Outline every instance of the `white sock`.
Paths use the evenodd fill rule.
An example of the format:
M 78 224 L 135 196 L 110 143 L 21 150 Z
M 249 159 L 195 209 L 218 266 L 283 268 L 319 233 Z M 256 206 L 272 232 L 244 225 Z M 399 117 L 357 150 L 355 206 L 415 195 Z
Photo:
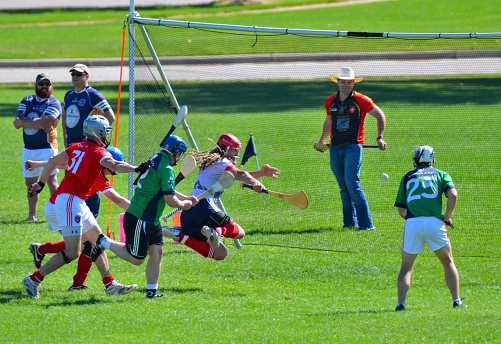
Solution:
M 146 289 L 153 290 L 157 290 L 158 288 L 158 284 L 147 284 L 146 287 Z

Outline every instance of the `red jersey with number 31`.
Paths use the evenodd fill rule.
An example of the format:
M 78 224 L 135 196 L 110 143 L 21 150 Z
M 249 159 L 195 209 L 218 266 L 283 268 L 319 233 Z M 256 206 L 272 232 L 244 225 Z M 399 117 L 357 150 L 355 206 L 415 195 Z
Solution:
M 50 201 L 54 204 L 57 195 L 65 193 L 77 196 L 85 201 L 91 195 L 90 193 L 95 181 L 102 172 L 102 168 L 101 161 L 105 158 L 110 158 L 112 157 L 110 152 L 91 141 L 87 140 L 73 144 L 65 150 L 69 158 L 66 173 L 55 193 L 51 196 Z

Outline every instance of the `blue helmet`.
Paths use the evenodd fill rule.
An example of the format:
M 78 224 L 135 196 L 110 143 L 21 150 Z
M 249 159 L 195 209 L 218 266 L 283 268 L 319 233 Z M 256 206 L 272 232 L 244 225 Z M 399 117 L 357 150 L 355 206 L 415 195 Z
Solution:
M 177 152 L 181 152 L 181 155 L 184 155 L 188 149 L 188 146 L 186 142 L 180 137 L 176 135 L 170 135 L 166 141 L 166 142 L 162 148 L 163 148 L 175 156 Z
M 115 147 L 109 147 L 105 148 L 110 152 L 113 158 L 114 159 L 118 161 L 125 161 L 124 156 L 122 152 L 119 148 Z

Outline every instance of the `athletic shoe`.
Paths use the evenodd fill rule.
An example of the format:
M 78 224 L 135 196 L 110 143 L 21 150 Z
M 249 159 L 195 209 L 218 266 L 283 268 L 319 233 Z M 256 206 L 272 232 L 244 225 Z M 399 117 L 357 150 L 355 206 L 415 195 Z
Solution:
M 453 302 L 453 308 L 467 308 L 468 306 L 461 300 L 458 302 Z
M 119 295 L 126 294 L 136 289 L 139 286 L 136 284 L 128 285 L 124 285 L 120 283 L 115 280 L 113 280 L 108 288 L 105 289 L 106 294 L 109 295 Z
M 32 280 L 31 279 L 29 274 L 28 276 L 23 279 L 22 283 L 29 297 L 38 299 L 39 297 L 39 283 Z
M 395 308 L 395 311 L 404 311 L 406 309 L 405 306 L 406 305 L 400 304 Z
M 150 299 L 159 298 L 163 297 L 163 294 L 157 294 L 156 291 L 153 291 L 151 290 L 146 292 L 146 298 Z
M 162 227 L 162 235 L 167 238 L 173 239 L 174 241 L 178 241 L 180 236 L 180 230 L 178 227 L 174 227 L 172 228 L 167 226 L 163 226 L 165 227 Z
M 37 269 L 40 269 L 42 265 L 42 261 L 45 256 L 45 255 L 39 253 L 39 249 L 41 245 L 42 244 L 36 243 L 32 243 L 29 249 L 33 256 L 34 263 Z
M 358 228 L 358 230 L 365 230 L 369 231 L 377 229 L 374 227 L 370 227 L 372 228 Z
M 83 285 L 75 287 L 76 286 L 71 285 L 68 289 L 68 291 L 72 292 L 73 291 L 77 291 L 89 289 L 86 285 Z
M 218 235 L 216 231 L 213 229 L 207 226 L 203 226 L 201 230 L 201 233 L 207 238 L 207 242 L 209 243 L 212 248 L 218 248 L 220 245 L 220 240 Z
M 105 236 L 101 233 L 98 237 L 96 241 L 96 244 L 92 247 L 91 254 L 91 258 L 92 262 L 95 262 L 104 250 L 101 246 L 101 244 Z

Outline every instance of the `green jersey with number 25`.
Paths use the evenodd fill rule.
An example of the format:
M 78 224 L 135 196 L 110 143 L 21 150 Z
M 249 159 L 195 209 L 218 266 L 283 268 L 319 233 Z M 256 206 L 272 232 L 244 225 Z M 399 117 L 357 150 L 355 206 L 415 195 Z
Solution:
M 441 220 L 445 219 L 442 212 L 442 195 L 446 193 L 449 189 L 455 188 L 452 179 L 448 173 L 437 169 L 431 166 L 420 165 L 414 170 L 409 172 L 402 178 L 394 205 L 401 208 L 407 208 L 407 212 L 406 219 L 410 218 L 424 216 L 433 216 Z

